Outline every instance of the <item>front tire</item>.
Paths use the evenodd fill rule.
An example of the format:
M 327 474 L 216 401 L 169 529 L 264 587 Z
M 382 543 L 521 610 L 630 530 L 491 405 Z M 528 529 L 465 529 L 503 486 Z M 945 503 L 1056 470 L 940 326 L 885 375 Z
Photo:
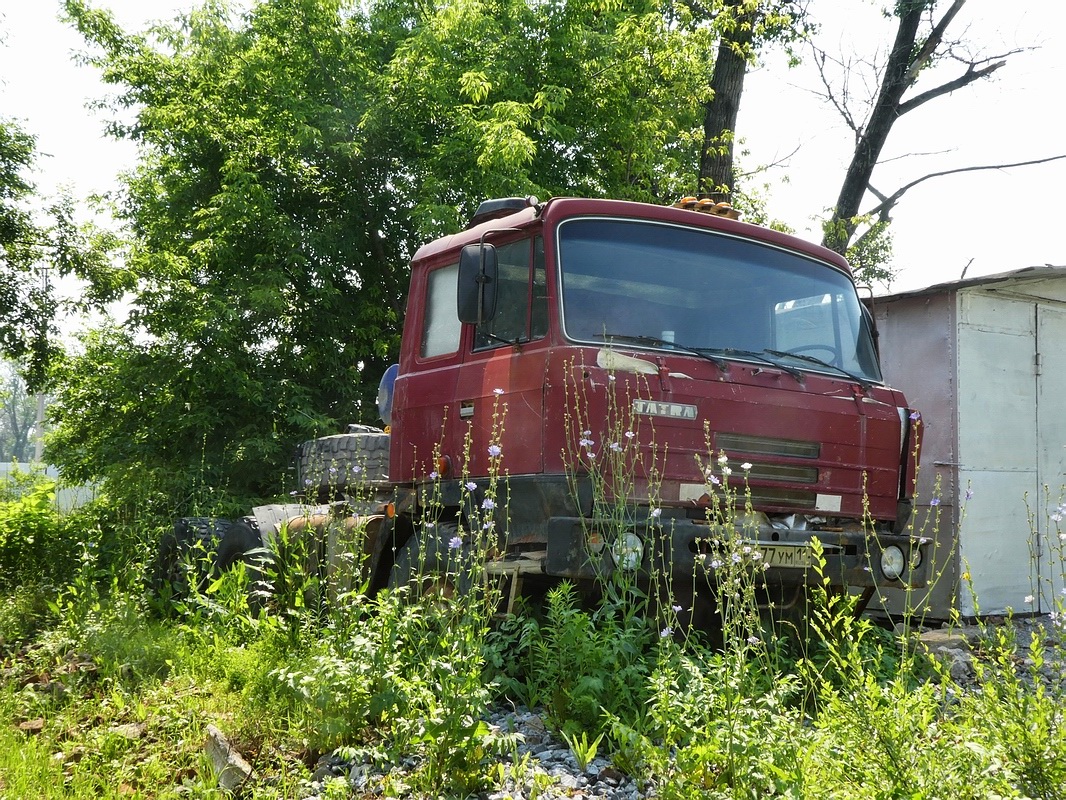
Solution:
M 461 540 L 459 524 L 451 522 L 436 522 L 416 530 L 399 550 L 390 576 L 389 585 L 392 589 L 410 587 L 413 599 L 428 598 L 437 598 L 446 600 L 469 593 L 473 585 L 473 563 L 468 542 L 457 546 Z

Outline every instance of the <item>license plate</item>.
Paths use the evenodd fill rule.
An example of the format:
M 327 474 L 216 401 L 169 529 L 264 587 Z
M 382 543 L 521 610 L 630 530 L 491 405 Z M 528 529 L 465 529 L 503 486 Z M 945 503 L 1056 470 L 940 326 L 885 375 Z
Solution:
M 780 544 L 768 545 L 763 544 L 756 546 L 762 557 L 762 561 L 771 567 L 784 568 L 801 568 L 806 569 L 812 567 L 814 563 L 813 552 L 807 544 L 785 545 Z

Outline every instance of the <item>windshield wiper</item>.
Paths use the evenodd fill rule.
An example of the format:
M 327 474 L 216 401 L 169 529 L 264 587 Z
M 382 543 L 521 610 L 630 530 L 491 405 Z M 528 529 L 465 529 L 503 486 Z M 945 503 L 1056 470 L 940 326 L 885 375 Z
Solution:
M 790 352 L 771 349 L 763 351 L 776 356 L 791 358 L 815 364 L 832 370 L 851 379 L 865 389 L 870 389 L 873 384 L 866 379 L 840 367 L 817 357 L 806 354 L 790 353 Z
M 765 350 L 761 352 L 732 348 L 700 348 L 700 352 L 704 354 L 712 353 L 729 358 L 755 360 L 784 371 L 802 383 L 804 374 L 799 370 L 782 363 L 776 359 L 768 358 L 765 354 L 772 351 Z
M 609 342 L 614 340 L 636 344 L 656 346 L 698 356 L 712 362 L 723 371 L 728 370 L 728 365 L 724 358 L 719 357 L 714 353 L 708 352 L 706 348 L 696 348 L 658 337 L 642 335 L 607 333 L 593 334 L 597 338 L 602 338 Z

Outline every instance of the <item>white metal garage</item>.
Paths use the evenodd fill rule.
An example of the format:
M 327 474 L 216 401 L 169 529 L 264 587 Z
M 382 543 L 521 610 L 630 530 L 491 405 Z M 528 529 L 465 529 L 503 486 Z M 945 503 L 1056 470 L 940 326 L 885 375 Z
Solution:
M 1063 548 L 1057 516 L 1066 470 L 1066 267 L 1039 267 L 952 283 L 874 299 L 885 381 L 905 392 L 911 405 L 922 412 L 925 437 L 920 469 L 917 523 L 930 525 L 939 513 L 937 553 L 944 574 L 926 603 L 934 617 L 946 617 L 953 607 L 967 617 L 1006 611 L 1045 613 L 1054 609 L 1051 597 L 1062 589 Z M 898 611 L 902 598 L 886 598 L 889 607 Z

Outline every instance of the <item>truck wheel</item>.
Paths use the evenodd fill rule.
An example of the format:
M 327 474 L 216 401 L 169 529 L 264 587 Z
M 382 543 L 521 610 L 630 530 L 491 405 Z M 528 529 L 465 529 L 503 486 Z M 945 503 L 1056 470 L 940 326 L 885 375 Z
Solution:
M 210 571 L 216 549 L 224 534 L 233 524 L 232 520 L 207 517 L 191 517 L 178 519 L 173 528 L 162 537 L 148 579 L 149 588 L 153 596 L 163 600 L 186 596 L 192 586 L 197 586 Z
M 301 490 L 327 496 L 334 496 L 345 493 L 358 494 L 360 488 L 368 484 L 388 480 L 389 460 L 389 435 L 382 431 L 368 427 L 362 430 L 324 437 L 306 442 L 299 446 L 297 458 L 299 486 Z
M 451 544 L 459 535 L 458 523 L 437 523 L 430 527 L 416 531 L 399 550 L 389 581 L 390 588 L 410 587 L 414 598 L 450 598 L 468 593 L 472 585 L 472 572 L 471 557 L 467 546 L 455 548 Z
M 206 588 L 208 579 L 215 579 L 224 571 L 232 568 L 238 561 L 243 562 L 247 579 L 249 608 L 256 613 L 262 610 L 266 599 L 271 595 L 271 585 L 264 577 L 266 566 L 271 562 L 273 557 L 264 543 L 263 537 L 256 521 L 253 517 L 246 517 L 231 525 L 224 533 L 219 543 L 213 568 L 201 583 L 201 591 Z

